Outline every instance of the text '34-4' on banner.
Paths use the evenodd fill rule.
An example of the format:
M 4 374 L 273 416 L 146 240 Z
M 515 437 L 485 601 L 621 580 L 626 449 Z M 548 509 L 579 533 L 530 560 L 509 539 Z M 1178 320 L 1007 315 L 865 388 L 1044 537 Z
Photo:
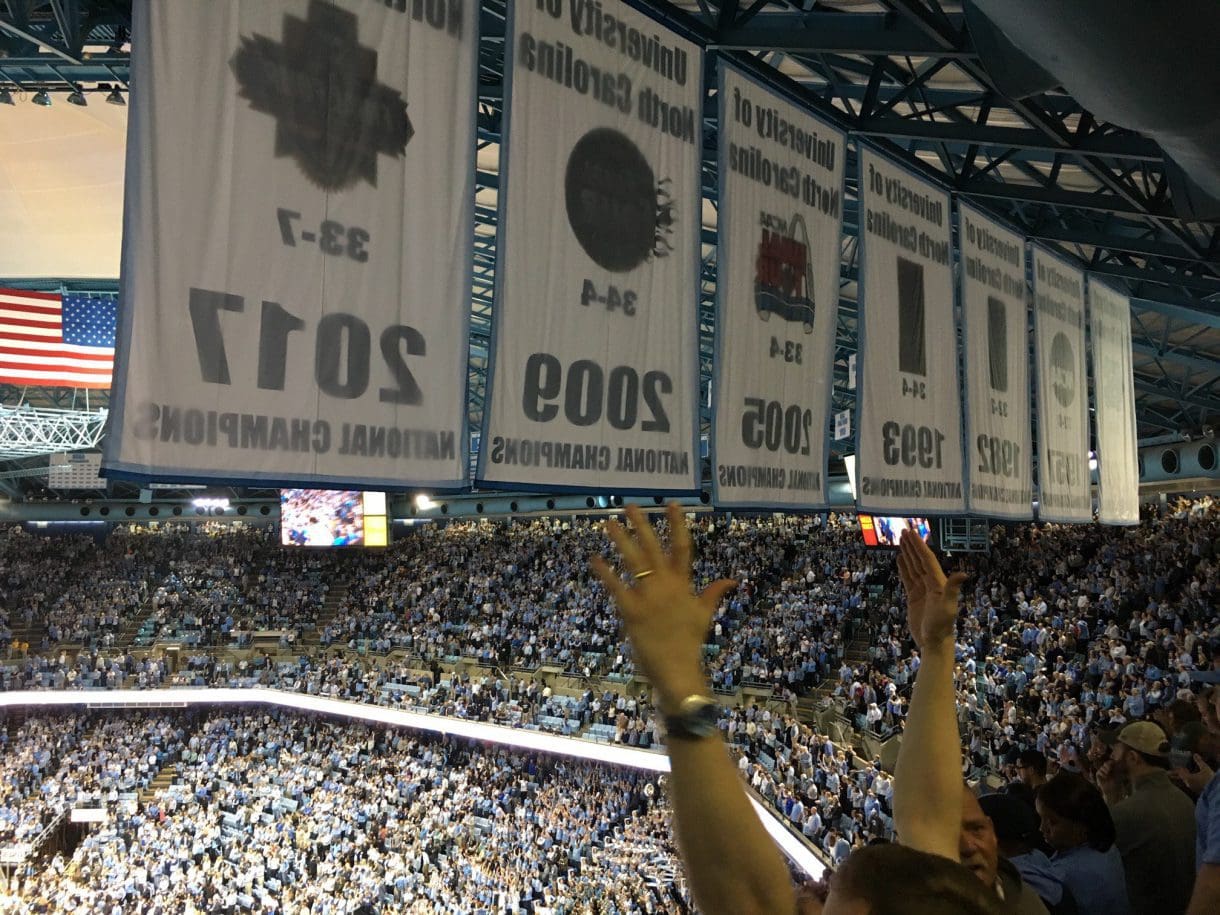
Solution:
M 959 242 L 962 268 L 960 274 L 966 346 L 967 433 L 967 509 L 973 514 L 1017 520 L 1032 518 L 1032 472 L 1025 239 L 966 204 L 959 202 Z
M 719 74 L 719 145 L 720 203 L 718 214 L 717 344 L 714 365 L 713 480 L 715 505 L 730 507 L 819 508 L 825 506 L 826 438 L 837 318 L 845 136 L 732 68 L 722 65 Z
M 1139 481 L 1137 427 L 1135 413 L 1129 297 L 1089 276 L 1088 293 L 1094 388 L 1096 447 L 1098 463 L 1098 519 L 1101 523 L 1130 525 L 1139 524 Z
M 491 360 L 477 478 L 491 485 L 554 489 L 600 488 L 623 492 L 691 492 L 697 487 L 698 329 L 701 205 L 699 189 L 702 140 L 702 51 L 621 2 L 569 3 L 545 0 L 512 4 L 506 65 L 507 106 Z
M 1039 442 L 1039 519 L 1058 522 L 1087 522 L 1092 520 L 1091 491 L 1088 463 L 1088 395 L 1085 359 L 1084 274 L 1080 269 L 1036 245 L 1032 247 L 1034 270 L 1034 316 Z
M 862 144 L 860 154 L 860 186 L 861 301 L 857 437 L 859 509 L 878 514 L 944 514 L 964 510 L 960 406 L 954 309 L 949 195 Z
M 185 3 L 151 0 L 135 4 L 116 400 L 104 459 L 108 474 L 169 479 L 456 488 L 464 485 L 466 466 L 466 362 L 473 207 L 476 16 L 475 4 L 385 4 L 354 0 L 261 0 L 257 3 Z

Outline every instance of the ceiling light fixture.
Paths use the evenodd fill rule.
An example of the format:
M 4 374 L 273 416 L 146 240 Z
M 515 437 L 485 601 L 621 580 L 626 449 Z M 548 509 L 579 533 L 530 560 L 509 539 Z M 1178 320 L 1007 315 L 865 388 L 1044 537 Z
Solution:
M 79 87 L 74 87 L 73 91 L 67 96 L 67 101 L 71 104 L 83 107 L 87 105 L 87 100 Z
M 126 101 L 120 90 L 116 87 L 110 91 L 106 99 L 106 103 L 118 106 L 126 106 Z
M 32 102 L 37 105 L 45 107 L 50 107 L 52 103 L 51 99 L 47 91 L 45 90 L 39 90 L 32 98 Z
M 12 106 L 15 105 L 11 90 L 4 88 L 0 90 L 0 104 L 8 105 Z

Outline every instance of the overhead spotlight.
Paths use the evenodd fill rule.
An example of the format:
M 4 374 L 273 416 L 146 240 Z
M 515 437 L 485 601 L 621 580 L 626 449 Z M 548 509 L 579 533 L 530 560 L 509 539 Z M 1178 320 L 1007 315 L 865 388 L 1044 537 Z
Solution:
M 74 87 L 73 91 L 67 96 L 67 101 L 71 104 L 83 107 L 87 105 L 87 101 L 84 94 L 79 87 Z
M 106 103 L 114 105 L 121 106 L 126 106 L 126 101 L 120 90 L 116 87 L 110 91 L 106 99 Z
M 0 104 L 8 105 L 12 106 L 15 105 L 11 90 L 3 87 L 0 91 Z
M 50 96 L 46 90 L 39 90 L 31 99 L 34 104 L 45 107 L 50 107 L 52 103 Z

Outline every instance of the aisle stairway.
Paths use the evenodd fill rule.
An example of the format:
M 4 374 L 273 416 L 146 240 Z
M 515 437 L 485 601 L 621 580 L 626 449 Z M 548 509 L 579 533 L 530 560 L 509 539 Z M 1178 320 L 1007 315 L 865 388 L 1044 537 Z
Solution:
M 11 626 L 14 640 L 30 645 L 30 654 L 38 654 L 43 639 L 48 636 L 48 628 L 42 620 L 36 619 L 28 626 L 24 625 L 22 617 L 18 614 L 13 614 L 11 621 L 15 625 Z
M 304 649 L 316 649 L 320 647 L 321 641 L 321 634 L 325 629 L 336 617 L 348 592 L 350 583 L 346 578 L 337 578 L 329 582 L 330 586 L 318 615 L 317 626 L 312 630 L 303 630 L 298 644 Z
M 160 792 L 168 788 L 174 781 L 176 777 L 176 763 L 170 762 L 163 767 L 154 778 L 149 786 L 139 791 L 139 803 L 141 807 L 147 804 Z
M 116 639 L 115 648 L 126 649 L 133 647 L 137 636 L 140 635 L 146 623 L 150 623 L 154 610 L 152 591 L 150 589 L 150 595 L 141 606 L 138 612 L 124 619 L 122 627 Z M 151 628 L 145 637 L 151 637 Z
M 839 682 L 837 668 L 830 672 L 830 675 L 811 691 L 808 695 L 801 698 L 798 702 L 798 710 L 803 711 L 821 708 L 822 701 L 832 695 Z M 865 639 L 855 639 L 848 642 L 845 649 L 845 659 L 854 668 L 868 665 L 869 661 L 868 654 L 869 642 Z

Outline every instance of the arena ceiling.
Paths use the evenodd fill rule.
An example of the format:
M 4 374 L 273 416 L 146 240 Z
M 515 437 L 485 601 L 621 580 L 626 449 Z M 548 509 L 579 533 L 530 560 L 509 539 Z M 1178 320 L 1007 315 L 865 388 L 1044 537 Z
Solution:
M 1141 438 L 1202 433 L 1220 420 L 1220 108 L 1220 66 L 1213 50 L 1220 41 L 1220 6 L 1201 0 L 1186 0 L 1167 18 L 1155 8 L 1118 13 L 1104 0 L 1031 0 L 1027 2 L 910 0 L 681 0 L 640 0 L 636 5 L 850 131 L 853 139 L 866 138 L 1037 240 L 1071 256 L 1130 291 L 1137 408 Z M 117 237 L 107 228 L 121 199 L 121 137 L 129 68 L 130 0 L 0 0 L 0 207 L 8 213 L 41 213 L 39 225 L 0 218 L 0 253 L 48 231 L 78 271 L 42 269 L 17 281 L 0 269 L 0 283 L 38 288 L 110 291 L 117 289 Z M 481 0 L 478 180 L 471 329 L 472 423 L 481 418 L 494 279 L 505 19 L 505 0 Z M 849 157 L 836 370 L 836 410 L 851 405 L 846 362 L 855 349 L 857 245 L 854 151 Z M 708 104 L 704 123 L 703 384 L 709 383 L 715 265 L 715 104 Z M 81 408 L 83 392 L 0 388 L 0 406 Z M 0 467 L 0 486 L 28 475 L 32 459 Z M 89 105 L 67 105 L 69 93 L 80 90 Z M 40 89 L 49 93 L 50 108 L 31 104 Z M 89 408 L 106 405 L 106 393 L 92 392 Z M 49 215 L 30 200 L 53 201 Z

